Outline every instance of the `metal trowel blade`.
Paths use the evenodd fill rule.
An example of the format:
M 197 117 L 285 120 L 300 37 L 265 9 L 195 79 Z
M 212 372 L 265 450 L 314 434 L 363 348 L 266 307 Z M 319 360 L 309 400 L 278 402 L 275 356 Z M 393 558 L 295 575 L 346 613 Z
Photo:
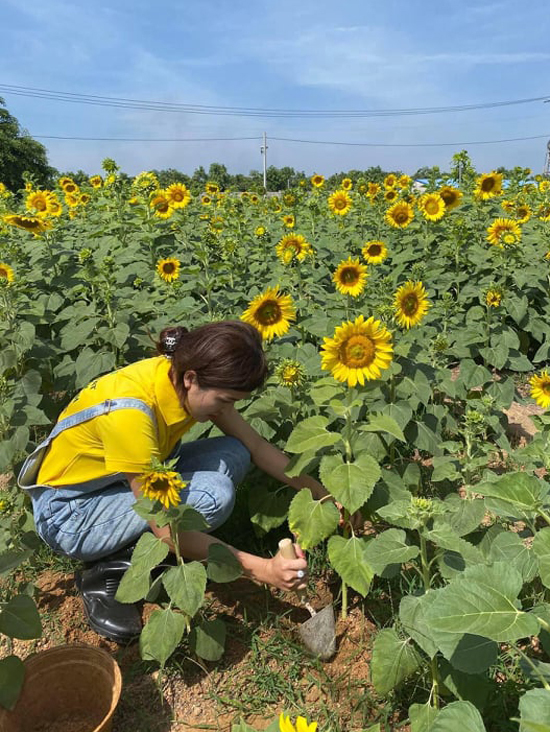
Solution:
M 299 627 L 298 632 L 303 643 L 312 654 L 322 660 L 328 660 L 333 656 L 336 651 L 335 617 L 332 605 L 327 605 Z

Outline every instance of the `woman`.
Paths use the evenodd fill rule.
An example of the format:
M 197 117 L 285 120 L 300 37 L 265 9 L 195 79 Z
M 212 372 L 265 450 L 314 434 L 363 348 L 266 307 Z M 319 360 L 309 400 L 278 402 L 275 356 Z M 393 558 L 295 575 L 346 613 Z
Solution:
M 117 603 L 114 596 L 123 573 L 128 568 L 131 545 L 148 529 L 170 545 L 169 529 L 140 518 L 132 507 L 140 492 L 140 475 L 150 470 L 151 459 L 177 458 L 176 468 L 187 485 L 181 492 L 181 500 L 202 513 L 212 531 L 227 519 L 234 505 L 235 487 L 247 473 L 250 460 L 271 476 L 298 489 L 308 487 L 316 499 L 328 494 L 321 484 L 307 475 L 289 479 L 284 472 L 290 458 L 261 437 L 237 412 L 234 404 L 262 385 L 268 372 L 260 335 L 255 328 L 238 320 L 206 324 L 190 332 L 183 328 L 164 329 L 157 347 L 159 355 L 130 365 L 98 378 L 80 392 L 64 411 L 48 439 L 27 459 L 19 476 L 19 484 L 31 493 L 37 530 L 43 540 L 57 552 L 94 564 L 77 578 L 89 622 L 98 633 L 122 642 L 138 634 L 141 626 L 137 607 Z M 296 560 L 286 560 L 279 554 L 268 560 L 227 545 L 242 565 L 245 576 L 287 591 L 306 585 L 307 562 L 298 546 Z M 188 559 L 206 560 L 210 544 L 224 542 L 200 531 L 181 532 L 179 539 L 181 554 Z M 179 439 L 197 422 L 211 422 L 226 435 L 182 444 Z

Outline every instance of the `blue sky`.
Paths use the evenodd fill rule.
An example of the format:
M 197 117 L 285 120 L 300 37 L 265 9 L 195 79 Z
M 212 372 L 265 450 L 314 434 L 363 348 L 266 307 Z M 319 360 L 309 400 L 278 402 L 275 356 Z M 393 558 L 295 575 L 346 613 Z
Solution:
M 550 105 L 541 102 L 489 109 L 428 115 L 332 119 L 270 118 L 202 115 L 94 106 L 19 96 L 2 88 L 2 84 L 74 93 L 197 105 L 304 110 L 370 110 L 450 106 L 550 96 L 550 13 L 547 0 L 428 1 L 420 0 L 349 0 L 340 3 L 321 0 L 211 0 L 207 2 L 184 0 L 109 0 L 1 0 L 0 98 L 33 136 L 173 138 L 256 137 L 268 133 L 268 163 L 325 174 L 373 165 L 412 173 L 423 164 L 447 167 L 452 154 L 466 146 L 478 171 L 485 172 L 499 165 L 523 165 L 541 173 L 550 132 Z M 233 173 L 261 169 L 260 142 L 145 142 L 44 140 L 51 164 L 62 170 L 100 171 L 101 159 L 112 156 L 129 175 L 153 168 L 175 167 L 190 174 L 195 167 L 221 161 Z M 394 145 L 496 140 L 541 135 L 545 138 L 501 144 L 441 147 L 348 147 L 274 141 L 271 137 Z

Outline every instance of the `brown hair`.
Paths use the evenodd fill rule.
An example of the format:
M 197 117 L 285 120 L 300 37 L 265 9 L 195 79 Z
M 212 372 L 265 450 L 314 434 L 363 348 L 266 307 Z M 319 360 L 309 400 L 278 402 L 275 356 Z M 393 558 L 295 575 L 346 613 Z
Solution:
M 166 328 L 161 332 L 156 351 L 172 360 L 171 375 L 175 380 L 178 391 L 185 391 L 183 384 L 183 376 L 187 370 L 196 372 L 199 388 L 217 388 L 248 392 L 262 385 L 267 375 L 268 367 L 259 331 L 249 324 L 239 321 L 222 321 L 206 324 L 190 331 L 183 327 Z

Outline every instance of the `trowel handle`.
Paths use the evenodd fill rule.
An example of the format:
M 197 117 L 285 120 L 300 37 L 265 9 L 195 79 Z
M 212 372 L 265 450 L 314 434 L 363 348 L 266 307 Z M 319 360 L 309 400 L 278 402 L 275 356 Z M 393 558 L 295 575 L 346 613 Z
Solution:
M 283 538 L 278 542 L 279 549 L 279 553 L 286 559 L 296 559 L 297 557 L 294 546 L 293 541 L 289 538 Z M 301 590 L 296 590 L 296 594 L 301 603 L 305 603 L 307 594 L 305 589 L 299 589 Z

